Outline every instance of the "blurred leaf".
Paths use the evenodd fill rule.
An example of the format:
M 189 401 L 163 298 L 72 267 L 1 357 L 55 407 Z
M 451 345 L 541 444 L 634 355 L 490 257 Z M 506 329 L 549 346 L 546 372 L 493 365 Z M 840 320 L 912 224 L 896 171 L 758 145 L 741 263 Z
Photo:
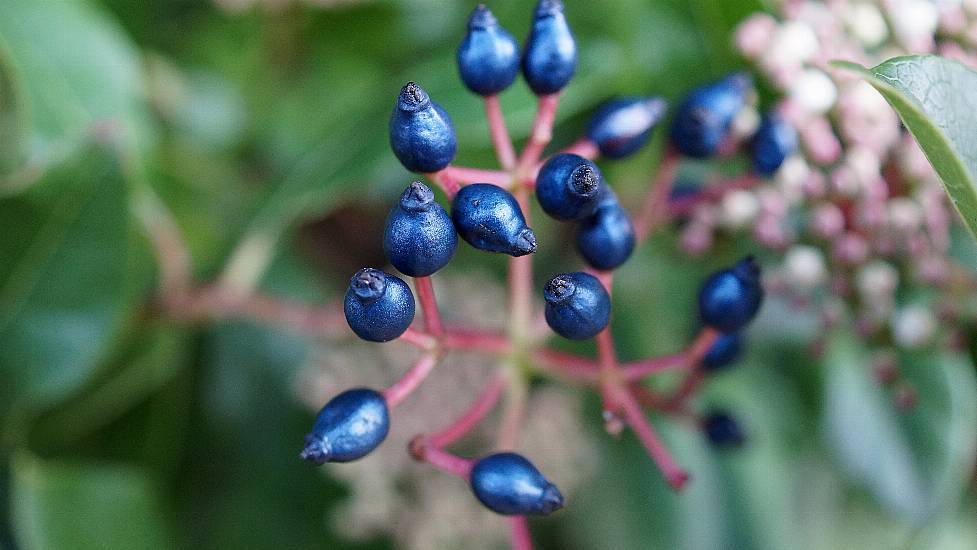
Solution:
M 893 107 L 919 144 L 931 164 L 939 175 L 949 196 L 975 238 L 977 238 L 977 142 L 972 138 L 977 119 L 977 73 L 958 62 L 934 56 L 905 56 L 891 59 L 872 69 L 846 62 L 836 62 L 834 66 L 861 75 L 878 90 Z
M 132 314 L 137 286 L 145 282 L 145 260 L 131 230 L 127 207 L 127 194 L 120 167 L 113 154 L 95 147 L 74 160 L 50 170 L 36 186 L 16 197 L 0 201 L 0 287 L 0 408 L 0 417 L 11 408 L 40 409 L 72 392 L 86 381 L 110 345 L 113 335 Z
M 17 167 L 22 158 L 24 151 L 23 134 L 22 99 L 16 86 L 9 51 L 1 37 L 0 40 L 0 174 L 4 174 Z
M 849 478 L 867 487 L 885 508 L 912 522 L 923 523 L 957 502 L 972 471 L 977 450 L 977 384 L 972 367 L 958 355 L 947 352 L 920 353 L 900 358 L 903 376 L 918 391 L 918 403 L 911 411 L 899 412 L 887 391 L 872 379 L 867 350 L 852 339 L 850 334 L 836 333 L 831 339 L 826 358 L 827 373 L 824 413 L 824 429 L 829 445 Z
M 158 492 L 145 473 L 136 467 L 109 465 L 84 465 L 41 460 L 27 454 L 19 454 L 14 458 L 12 495 L 15 538 L 23 548 L 31 550 L 68 550 L 73 549 L 126 550 L 175 548 L 160 505 Z

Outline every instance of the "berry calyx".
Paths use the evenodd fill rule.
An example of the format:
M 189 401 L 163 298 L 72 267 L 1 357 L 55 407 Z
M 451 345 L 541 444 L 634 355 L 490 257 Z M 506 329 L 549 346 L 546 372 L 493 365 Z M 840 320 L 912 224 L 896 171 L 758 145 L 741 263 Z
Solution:
M 403 193 L 397 206 L 392 209 L 387 219 L 384 235 L 384 251 L 391 264 L 404 274 L 414 277 L 423 277 L 431 275 L 446 265 L 453 257 L 457 244 L 457 236 L 451 219 L 447 213 L 435 200 L 435 196 L 432 190 L 420 182 L 413 182 Z
M 589 265 L 598 270 L 613 270 L 624 264 L 633 252 L 636 242 L 635 231 L 629 215 L 619 204 L 615 196 L 608 190 L 608 197 L 602 200 L 593 214 L 581 222 L 577 229 L 576 238 L 576 246 L 581 255 Z
M 572 340 L 585 340 L 595 336 L 607 327 L 610 319 L 611 307 L 610 297 L 598 278 L 586 273 L 578 272 L 558 275 L 549 280 L 544 287 L 545 309 L 545 318 L 548 324 L 557 334 Z
M 751 151 L 754 169 L 759 175 L 766 177 L 772 176 L 789 156 L 795 153 L 798 147 L 798 135 L 795 128 L 774 112 L 764 116 L 758 129 L 751 141 Z
M 733 121 L 746 104 L 752 83 L 750 77 L 741 73 L 736 73 L 714 83 L 698 88 L 688 95 L 678 108 L 670 128 L 670 138 L 673 147 L 684 155 L 697 158 L 706 158 L 715 154 L 721 145 L 730 135 Z
M 552 156 L 541 168 L 536 183 L 536 197 L 544 212 L 558 220 L 573 221 L 588 217 L 593 213 L 603 195 L 604 184 L 600 171 L 593 162 L 574 154 L 563 153 Z
M 512 35 L 500 26 L 491 11 L 481 3 L 473 11 L 468 22 L 468 31 L 457 53 L 457 61 L 461 78 L 465 85 L 473 92 L 482 96 L 492 96 L 504 90 L 512 84 L 519 72 L 520 61 L 518 44 Z
M 522 64 L 522 70 L 527 83 L 535 95 L 540 96 L 553 94 L 563 89 L 573 77 L 576 69 L 577 58 L 576 43 L 563 12 L 563 3 L 558 0 L 540 0 L 537 5 L 531 30 L 526 43 Z
M 389 410 L 383 395 L 371 389 L 361 388 L 348 390 L 336 396 L 323 407 L 318 414 L 311 433 L 305 436 L 306 444 L 300 455 L 302 459 L 317 465 L 321 465 L 327 462 L 349 462 L 366 456 L 381 444 L 389 432 Z
M 699 298 L 700 317 L 704 324 L 724 333 L 731 333 L 739 331 L 751 321 L 759 310 L 763 299 L 763 292 L 760 277 L 760 267 L 751 255 L 729 269 L 720 271 L 709 277 L 700 289 Z
M 741 333 L 735 332 L 736 333 L 723 334 L 718 337 L 703 358 L 701 362 L 702 369 L 708 372 L 717 372 L 725 369 L 730 366 L 742 355 L 743 337 Z
M 667 103 L 661 98 L 654 97 L 650 98 L 625 98 L 613 100 L 601 106 L 591 119 L 587 129 L 587 137 L 596 144 L 604 157 L 618 159 L 631 155 L 648 143 L 652 131 L 662 119 L 667 109 Z
M 506 452 L 487 456 L 477 461 L 471 471 L 470 484 L 477 499 L 490 510 L 503 515 L 546 515 L 564 507 L 564 499 L 557 487 L 546 479 L 531 462 L 519 454 Z
M 720 449 L 728 449 L 742 446 L 746 440 L 746 436 L 740 425 L 737 422 L 728 412 L 720 410 L 714 410 L 707 413 L 703 419 L 702 426 L 708 440 L 713 447 Z
M 535 234 L 528 226 L 516 199 L 504 189 L 490 184 L 478 183 L 463 187 L 453 199 L 451 216 L 459 235 L 473 247 L 489 252 L 503 253 L 516 257 L 535 252 L 537 245 Z
M 407 284 L 397 277 L 372 268 L 364 268 L 357 272 L 351 279 L 344 301 L 344 313 L 350 328 L 362 339 L 375 342 L 386 342 L 397 338 L 405 332 L 412 322 L 415 314 L 415 303 L 413 295 Z
M 450 117 L 439 105 L 430 100 L 429 96 L 420 86 L 413 82 L 408 82 L 401 90 L 389 124 L 391 146 L 396 156 L 407 169 L 414 172 L 427 173 L 437 172 L 448 166 L 454 158 L 457 147 L 455 131 Z

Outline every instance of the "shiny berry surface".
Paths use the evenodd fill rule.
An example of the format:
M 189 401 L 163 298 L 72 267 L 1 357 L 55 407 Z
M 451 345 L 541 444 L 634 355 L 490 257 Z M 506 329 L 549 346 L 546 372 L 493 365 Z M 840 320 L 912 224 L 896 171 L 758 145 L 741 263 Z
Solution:
M 759 175 L 767 177 L 772 176 L 780 167 L 786 159 L 797 151 L 798 145 L 798 135 L 796 129 L 776 114 L 768 114 L 763 119 L 756 133 L 751 141 L 750 148 L 754 169 Z
M 432 190 L 420 182 L 413 182 L 403 193 L 398 203 L 388 215 L 384 236 L 384 251 L 391 264 L 403 274 L 414 277 L 422 277 L 431 275 L 446 265 L 453 257 L 457 244 L 457 235 L 450 217 L 447 213 L 435 200 L 435 196 Z
M 375 342 L 385 342 L 396 339 L 405 332 L 412 322 L 415 314 L 415 302 L 412 292 L 406 283 L 397 277 L 372 268 L 364 268 L 356 273 L 351 279 L 344 301 L 344 313 L 350 328 L 362 339 Z
M 576 234 L 576 247 L 586 262 L 593 268 L 606 271 L 615 269 L 624 264 L 633 252 L 636 242 L 635 231 L 629 215 L 612 196 L 610 200 L 603 200 L 594 213 L 579 224 Z
M 748 257 L 731 268 L 713 274 L 701 287 L 699 295 L 699 304 L 700 316 L 703 323 L 724 333 L 732 333 L 740 330 L 751 321 L 759 310 L 763 300 L 763 293 L 760 277 L 760 268 L 752 257 Z
M 364 457 L 380 445 L 386 437 L 389 430 L 389 413 L 387 404 L 382 394 L 370 389 L 361 388 L 348 390 L 331 399 L 318 414 L 311 433 L 305 437 L 306 446 L 301 453 L 301 458 L 314 464 L 319 465 L 329 462 L 348 462 Z
M 535 234 L 528 226 L 515 198 L 505 190 L 492 184 L 472 184 L 462 188 L 453 199 L 451 216 L 459 235 L 472 246 L 483 251 L 507 254 L 516 257 L 534 252 L 537 246 Z
M 503 515 L 546 515 L 562 508 L 564 504 L 564 499 L 557 487 L 544 478 L 534 465 L 521 455 L 513 453 L 498 453 L 483 458 L 477 461 L 473 467 L 470 478 L 471 487 L 477 499 L 490 510 Z
M 557 334 L 572 340 L 585 340 L 595 336 L 607 327 L 610 320 L 611 308 L 610 296 L 597 278 L 587 273 L 578 272 L 558 275 L 547 282 L 544 289 L 545 307 L 545 318 L 548 324 Z
M 601 173 L 593 162 L 574 154 L 563 153 L 552 156 L 542 167 L 536 181 L 536 197 L 542 209 L 553 218 L 563 221 L 574 221 L 588 217 L 594 212 L 603 194 L 604 185 Z
M 620 98 L 602 105 L 592 118 L 587 129 L 587 137 L 597 145 L 602 155 L 608 158 L 619 159 L 631 155 L 648 143 L 652 131 L 664 116 L 667 106 L 666 102 L 660 98 Z
M 715 372 L 726 369 L 734 363 L 741 356 L 744 343 L 742 333 L 738 333 L 723 334 L 718 337 L 701 361 L 701 367 L 708 372 Z
M 457 53 L 457 61 L 462 81 L 471 91 L 479 95 L 488 96 L 497 94 L 510 86 L 518 75 L 520 66 L 519 47 L 513 36 L 500 26 L 491 11 L 483 5 L 479 5 L 473 11 L 468 22 L 468 31 Z
M 575 40 L 564 14 L 564 6 L 560 0 L 540 0 L 537 4 L 530 33 L 526 43 L 522 61 L 523 74 L 531 90 L 538 96 L 553 94 L 562 90 L 570 81 L 575 74 L 577 61 L 577 50 Z
M 743 74 L 737 73 L 715 83 L 698 88 L 688 95 L 678 107 L 671 124 L 670 135 L 672 146 L 684 155 L 697 158 L 704 158 L 712 156 L 729 136 L 733 121 L 746 104 L 747 96 L 752 84 L 750 78 Z
M 390 142 L 393 151 L 404 167 L 413 172 L 426 173 L 436 172 L 448 166 L 454 158 L 457 147 L 455 131 L 450 117 L 440 106 L 433 102 L 425 91 L 414 82 L 409 82 L 402 88 L 389 123 Z

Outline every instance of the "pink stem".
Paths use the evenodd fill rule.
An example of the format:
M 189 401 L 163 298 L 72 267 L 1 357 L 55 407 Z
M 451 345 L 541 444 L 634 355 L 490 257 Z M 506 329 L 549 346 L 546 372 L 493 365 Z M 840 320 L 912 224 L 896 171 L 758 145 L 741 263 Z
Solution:
M 516 166 L 517 161 L 515 151 L 509 135 L 502 110 L 497 96 L 490 96 L 485 98 L 485 109 L 490 131 L 491 139 L 496 152 L 497 158 L 502 168 L 506 171 L 512 171 Z
M 519 165 L 523 170 L 527 170 L 535 166 L 539 161 L 546 146 L 552 140 L 552 130 L 559 101 L 560 93 L 549 95 L 539 97 L 537 114 L 527 143 L 519 160 Z
M 709 185 L 700 191 L 688 196 L 669 201 L 668 210 L 668 217 L 673 218 L 688 214 L 697 206 L 704 203 L 715 202 L 731 191 L 751 188 L 760 181 L 755 175 L 747 175 Z
M 545 348 L 536 350 L 531 357 L 538 368 L 572 379 L 592 383 L 598 382 L 599 377 L 598 365 L 594 361 L 570 354 L 550 349 Z
M 426 438 L 429 445 L 438 448 L 444 448 L 461 439 L 469 433 L 491 412 L 498 402 L 507 384 L 506 379 L 500 376 L 493 379 L 482 391 L 468 410 L 447 428 Z
M 415 287 L 421 307 L 427 332 L 436 338 L 440 338 L 443 333 L 443 329 L 433 288 L 430 277 L 417 277 L 415 280 Z
M 493 170 L 486 170 L 452 165 L 444 169 L 441 173 L 455 182 L 459 184 L 464 185 L 475 183 L 488 183 L 503 187 L 507 187 L 510 185 L 512 178 L 510 174 L 506 172 Z
M 697 392 L 705 378 L 704 372 L 699 369 L 694 369 L 687 374 L 678 390 L 668 399 L 667 406 L 671 408 L 679 407 Z
M 423 461 L 440 470 L 446 473 L 457 476 L 468 482 L 474 461 L 463 458 L 427 444 L 422 437 L 411 443 L 411 454 L 417 459 Z
M 570 146 L 562 150 L 561 153 L 566 153 L 575 154 L 590 160 L 596 160 L 600 155 L 600 151 L 596 143 L 585 137 L 579 140 Z
M 698 365 L 707 354 L 713 345 L 720 337 L 720 333 L 714 329 L 706 327 L 700 330 L 700 331 L 692 345 L 689 348 L 687 352 L 687 361 L 693 365 Z
M 512 546 L 512 550 L 532 550 L 533 546 L 527 518 L 524 516 L 515 516 L 509 518 Z
M 448 198 L 450 200 L 454 198 L 461 186 L 461 184 L 453 178 L 450 172 L 446 169 L 438 172 L 424 174 L 427 178 L 441 188 Z
M 673 149 L 668 149 L 655 177 L 644 203 L 634 220 L 635 233 L 639 242 L 644 241 L 650 234 L 667 221 L 668 213 L 668 199 L 675 181 L 681 157 Z
M 452 329 L 445 332 L 443 343 L 446 348 L 462 351 L 479 351 L 495 355 L 504 355 L 511 352 L 511 345 L 507 336 L 478 331 L 468 331 Z
M 643 414 L 639 405 L 633 396 L 626 390 L 622 390 L 619 394 L 618 399 L 628 423 L 662 473 L 669 485 L 677 491 L 681 490 L 689 480 L 689 476 L 677 463 L 668 451 L 656 432 Z
M 385 398 L 390 408 L 396 407 L 418 387 L 438 363 L 439 357 L 433 354 L 428 354 L 423 357 L 397 382 L 383 392 Z
M 596 336 L 596 340 L 601 380 L 601 393 L 605 411 L 616 414 L 620 411 L 620 405 L 617 401 L 616 397 L 619 380 L 618 364 L 612 335 L 609 326 Z
M 510 338 L 514 341 L 521 341 L 526 339 L 531 328 L 532 314 L 532 286 L 533 274 L 532 255 L 509 258 L 509 270 L 508 275 L 511 323 L 510 328 Z M 527 189 L 516 189 L 515 196 L 528 226 L 530 222 L 530 214 L 527 193 Z
M 430 335 L 410 327 L 397 339 L 418 348 L 428 350 L 432 349 L 436 344 L 437 340 Z
M 686 352 L 673 355 L 646 360 L 624 365 L 622 368 L 626 380 L 631 381 L 639 380 L 648 376 L 664 372 L 683 369 L 688 365 Z

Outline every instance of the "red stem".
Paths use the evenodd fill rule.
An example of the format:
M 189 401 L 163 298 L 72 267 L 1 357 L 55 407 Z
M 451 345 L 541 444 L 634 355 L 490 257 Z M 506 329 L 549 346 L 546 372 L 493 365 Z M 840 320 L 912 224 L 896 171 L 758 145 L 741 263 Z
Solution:
M 527 518 L 524 516 L 516 516 L 509 518 L 512 546 L 512 550 L 532 550 L 533 546 Z
M 546 348 L 535 350 L 532 356 L 533 361 L 538 368 L 551 372 L 559 376 L 564 376 L 573 380 L 591 383 L 596 383 L 599 378 L 598 366 L 594 361 L 574 355 Z
M 490 131 L 491 138 L 500 166 L 506 171 L 512 171 L 516 166 L 517 161 L 515 151 L 509 135 L 502 110 L 497 96 L 490 96 L 485 98 L 485 109 Z
M 622 368 L 626 380 L 631 381 L 639 380 L 648 376 L 664 372 L 683 369 L 689 364 L 687 360 L 688 354 L 684 352 L 682 353 L 660 357 L 623 365 Z
M 618 388 L 620 383 L 617 359 L 612 335 L 609 326 L 597 335 L 596 340 L 601 382 L 601 393 L 605 411 L 617 414 L 620 410 L 620 405 L 617 401 L 616 396 L 617 392 L 615 388 Z
M 600 155 L 600 151 L 596 143 L 595 143 L 585 136 L 570 146 L 562 150 L 561 153 L 566 153 L 575 154 L 590 160 L 596 160 Z
M 399 338 L 399 340 L 418 348 L 428 350 L 433 349 L 437 342 L 437 340 L 430 335 L 415 329 L 413 327 L 409 327 Z
M 426 438 L 429 445 L 434 447 L 442 448 L 449 446 L 462 438 L 472 431 L 494 408 L 498 402 L 507 384 L 506 379 L 500 376 L 493 379 L 481 392 L 468 410 L 457 419 L 448 428 Z
M 437 185 L 447 196 L 449 200 L 454 198 L 461 186 L 460 182 L 456 181 L 449 171 L 446 169 L 438 172 L 430 173 L 426 173 L 425 175 L 429 180 Z
M 537 114 L 527 143 L 519 160 L 519 166 L 524 170 L 528 170 L 534 167 L 539 161 L 543 151 L 552 138 L 552 129 L 560 97 L 559 93 L 539 97 Z
M 415 287 L 421 307 L 427 332 L 436 338 L 440 338 L 443 333 L 443 329 L 433 288 L 430 277 L 417 277 L 415 280 Z
M 468 331 L 457 329 L 451 329 L 444 334 L 443 341 L 444 346 L 449 349 L 454 349 L 462 351 L 478 351 L 496 355 L 505 355 L 511 352 L 511 345 L 507 336 L 478 331 Z
M 449 166 L 440 173 L 459 184 L 464 185 L 475 183 L 488 183 L 503 187 L 507 187 L 511 184 L 512 177 L 509 173 L 495 170 L 488 170 L 457 166 Z
M 469 480 L 474 461 L 463 458 L 429 445 L 422 439 L 418 439 L 411 443 L 411 453 L 417 459 L 423 461 L 444 472 L 461 478 L 467 481 Z
M 665 446 L 652 426 L 642 412 L 640 407 L 636 400 L 625 388 L 618 394 L 618 401 L 621 405 L 628 423 L 662 473 L 669 485 L 677 491 L 681 490 L 689 480 L 689 475 L 678 465 Z
M 396 407 L 418 387 L 433 369 L 440 358 L 433 354 L 427 354 L 418 361 L 400 380 L 383 392 L 386 400 L 390 408 Z
M 667 221 L 668 215 L 668 199 L 675 181 L 680 161 L 680 157 L 677 152 L 669 148 L 666 152 L 661 164 L 640 210 L 634 219 L 634 224 L 636 236 L 639 242 L 644 241 L 650 234 Z

